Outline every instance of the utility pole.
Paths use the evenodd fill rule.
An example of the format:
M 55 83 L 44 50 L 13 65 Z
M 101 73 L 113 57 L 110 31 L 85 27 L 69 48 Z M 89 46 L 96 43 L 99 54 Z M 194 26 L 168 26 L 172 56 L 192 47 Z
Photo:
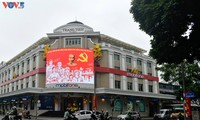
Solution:
M 186 89 L 185 88 L 185 71 L 184 73 L 185 69 L 185 63 L 183 60 L 183 63 L 181 65 L 182 74 L 183 88 L 183 104 L 184 116 L 184 120 L 186 120 L 186 116 L 185 103 L 186 103 L 185 98 Z
M 97 102 L 96 89 L 96 80 L 97 76 L 96 78 L 96 73 L 94 69 L 94 89 L 93 102 L 93 110 L 95 110 L 96 112 L 97 108 Z

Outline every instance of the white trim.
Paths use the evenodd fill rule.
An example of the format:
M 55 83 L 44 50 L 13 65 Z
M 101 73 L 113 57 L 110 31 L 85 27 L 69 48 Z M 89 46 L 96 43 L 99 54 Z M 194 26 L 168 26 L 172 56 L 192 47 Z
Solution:
M 132 91 L 130 90 L 131 91 L 127 90 L 112 89 L 102 88 L 97 88 L 96 90 L 97 94 L 105 94 L 105 93 L 109 94 L 124 95 L 134 96 L 143 97 L 157 98 L 164 99 L 176 99 L 176 96 L 172 95 L 162 94 L 151 93 L 147 92 L 149 93 L 141 92 Z
M 0 96 L 0 98 L 16 95 L 18 95 L 28 93 L 35 93 L 39 94 L 48 93 L 63 93 L 67 92 L 79 93 L 85 93 L 92 94 L 94 93 L 93 89 L 81 88 L 77 89 L 77 88 L 46 88 L 26 88 L 28 89 L 23 89 L 16 91 L 7 93 Z M 113 89 L 101 88 L 96 88 L 96 93 L 99 94 L 110 94 L 121 95 L 125 95 L 141 97 L 157 98 L 164 99 L 176 99 L 176 96 L 172 95 L 162 94 L 148 93 L 142 92 L 138 92 L 130 90 Z

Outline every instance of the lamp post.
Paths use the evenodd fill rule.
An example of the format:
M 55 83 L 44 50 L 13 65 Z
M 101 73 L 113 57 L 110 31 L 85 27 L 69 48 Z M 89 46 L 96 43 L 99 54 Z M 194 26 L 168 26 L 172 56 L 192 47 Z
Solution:
M 37 119 L 38 115 L 38 111 L 41 106 L 40 100 L 37 100 L 36 105 L 36 118 L 34 119 Z

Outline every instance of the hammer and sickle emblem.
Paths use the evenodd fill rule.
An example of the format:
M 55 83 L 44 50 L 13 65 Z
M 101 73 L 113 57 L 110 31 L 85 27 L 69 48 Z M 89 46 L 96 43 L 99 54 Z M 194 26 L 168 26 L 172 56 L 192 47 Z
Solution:
M 77 61 L 84 62 L 88 62 L 88 56 L 85 52 L 80 54 L 78 59 L 77 60 Z

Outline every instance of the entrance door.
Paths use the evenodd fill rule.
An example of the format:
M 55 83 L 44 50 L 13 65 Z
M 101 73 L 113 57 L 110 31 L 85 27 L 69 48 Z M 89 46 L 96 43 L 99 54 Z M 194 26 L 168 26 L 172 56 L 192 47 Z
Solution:
M 70 108 L 72 112 L 83 109 L 83 98 L 81 97 L 67 97 L 65 98 L 64 99 L 64 109 L 69 108 Z

